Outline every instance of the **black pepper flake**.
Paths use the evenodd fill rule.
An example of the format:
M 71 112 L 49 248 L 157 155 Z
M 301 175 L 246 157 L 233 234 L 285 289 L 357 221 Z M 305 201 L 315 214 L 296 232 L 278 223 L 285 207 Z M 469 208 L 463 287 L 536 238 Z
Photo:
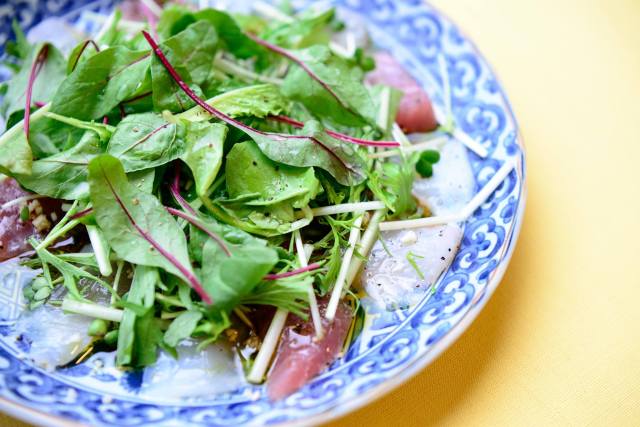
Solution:
M 445 257 L 443 255 L 440 259 L 443 261 L 445 261 Z

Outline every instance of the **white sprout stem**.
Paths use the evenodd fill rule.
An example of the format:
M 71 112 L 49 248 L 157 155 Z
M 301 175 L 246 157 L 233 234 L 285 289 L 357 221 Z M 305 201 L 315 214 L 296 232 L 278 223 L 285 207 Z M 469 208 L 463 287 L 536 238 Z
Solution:
M 477 141 L 473 138 L 456 127 L 453 131 L 452 135 L 454 139 L 458 140 L 463 144 L 469 149 L 482 158 L 486 158 L 488 155 L 488 150 Z
M 395 121 L 392 127 L 392 135 L 395 140 L 401 143 L 401 146 L 400 148 L 403 152 L 405 148 L 410 146 L 411 142 L 401 128 L 397 123 Z
M 315 339 L 321 339 L 324 334 L 321 317 L 312 283 L 309 283 L 307 287 L 308 296 L 311 316 L 312 316 L 312 321 L 314 325 L 315 335 Z M 307 261 L 311 254 L 306 252 L 299 230 L 295 230 L 293 234 L 295 241 L 297 255 L 301 267 L 305 267 L 308 265 L 308 261 Z
M 346 285 L 345 289 L 349 289 L 360 269 L 364 261 L 362 257 L 366 257 L 369 253 L 378 236 L 379 224 L 386 213 L 386 209 L 382 209 L 375 212 L 369 222 L 365 231 L 362 236 L 359 246 L 359 250 L 361 257 L 355 257 L 349 267 L 346 277 Z
M 250 81 L 260 81 L 265 83 L 269 83 L 277 85 L 281 85 L 284 80 L 259 74 L 258 74 L 239 65 L 231 61 L 225 59 L 219 56 L 214 59 L 214 65 L 220 70 L 228 74 L 231 74 L 242 79 Z
M 101 231 L 94 225 L 86 225 L 87 233 L 97 261 L 100 273 L 102 276 L 107 277 L 112 274 L 112 266 L 109 257 L 110 248 Z
M 286 310 L 279 308 L 272 319 L 251 369 L 247 377 L 248 382 L 259 384 L 263 382 L 265 375 L 275 351 L 286 322 L 289 312 Z M 298 255 L 299 261 L 303 266 L 307 264 L 307 257 L 305 251 L 298 251 Z
M 100 319 L 116 322 L 121 322 L 123 315 L 123 310 L 107 307 L 92 303 L 88 303 L 72 300 L 67 298 L 62 301 L 62 310 L 65 311 Z
M 376 121 L 378 126 L 386 131 L 388 130 L 389 118 L 390 101 L 391 97 L 391 91 L 390 87 L 384 87 L 382 90 L 380 100 L 380 107 Z
M 466 218 L 470 217 L 488 198 L 498 187 L 516 166 L 516 162 L 515 158 L 511 158 L 506 161 L 487 183 L 471 200 L 462 210 L 462 215 Z
M 448 224 L 448 223 L 464 221 L 465 217 L 460 214 L 454 214 L 456 215 L 439 216 L 395 221 L 381 222 L 379 226 L 380 231 L 387 231 L 400 230 L 425 227 Z
M 325 317 L 328 321 L 333 322 L 345 285 L 348 269 L 361 233 L 360 228 L 361 227 L 364 215 L 362 214 L 357 217 L 350 232 L 348 242 L 348 247 L 343 255 L 342 262 L 336 281 L 334 285 L 328 305 L 325 313 Z
M 402 149 L 402 153 L 420 152 L 434 147 L 442 143 L 446 142 L 450 140 L 450 136 L 440 136 L 435 138 L 413 144 L 410 146 Z M 375 159 L 393 157 L 401 154 L 398 149 L 392 149 L 369 154 L 368 156 Z
M 503 165 L 486 184 L 465 206 L 458 214 L 396 221 L 382 222 L 379 227 L 381 231 L 401 230 L 405 229 L 425 227 L 465 221 L 468 218 L 480 207 L 505 179 L 516 166 L 516 160 L 512 158 L 506 161 Z
M 155 1 L 151 0 L 140 0 L 140 2 L 150 10 L 156 17 L 160 17 L 162 13 L 162 9 Z
M 336 42 L 332 41 L 330 42 L 329 43 L 329 47 L 331 51 L 337 55 L 346 59 L 352 58 L 353 54 L 353 53 L 348 50 L 348 48 L 343 46 Z
M 255 359 L 251 370 L 247 376 L 249 382 L 258 384 L 262 383 L 273 354 L 275 350 L 289 313 L 287 310 L 282 309 L 278 309 L 273 318 L 266 333 L 259 351 Z
M 263 1 L 255 1 L 252 6 L 254 10 L 265 17 L 269 18 L 286 23 L 290 23 L 294 22 L 294 18 L 284 13 L 272 5 L 267 3 Z
M 46 196 L 34 194 L 32 195 L 24 196 L 16 198 L 1 205 L 0 206 L 0 211 L 7 209 L 16 205 L 19 205 L 24 204 L 32 200 L 38 199 L 41 198 L 45 198 Z
M 381 209 L 385 207 L 384 203 L 380 201 L 368 201 L 370 202 L 347 203 L 320 207 L 311 209 L 311 212 L 314 217 L 356 212 L 360 212 Z

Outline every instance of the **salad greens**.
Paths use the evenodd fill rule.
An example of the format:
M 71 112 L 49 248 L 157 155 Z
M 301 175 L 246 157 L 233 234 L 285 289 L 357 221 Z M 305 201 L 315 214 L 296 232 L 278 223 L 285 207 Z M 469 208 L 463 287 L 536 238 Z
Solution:
M 89 332 L 95 339 L 117 350 L 117 366 L 139 368 L 155 363 L 159 347 L 174 355 L 181 340 L 196 338 L 202 347 L 246 326 L 246 307 L 271 306 L 307 318 L 317 296 L 332 292 L 352 230 L 364 220 L 358 203 L 376 200 L 384 203 L 391 217 L 422 215 L 410 191 L 417 172 L 428 177 L 439 157 L 437 152 L 416 153 L 381 162 L 369 154 L 400 144 L 389 139 L 400 97 L 399 91 L 383 86 L 368 87 L 363 78 L 375 65 L 363 49 L 355 49 L 349 58 L 335 53 L 329 43 L 342 26 L 332 9 L 305 13 L 290 22 L 271 22 L 256 16 L 231 15 L 218 9 L 195 10 L 179 5 L 167 5 L 156 23 L 146 25 L 146 31 L 130 33 L 117 11 L 97 40 L 83 39 L 67 56 L 49 43 L 30 44 L 17 26 L 16 41 L 6 45 L 16 74 L 2 88 L 0 111 L 8 126 L 0 138 L 0 170 L 33 193 L 72 205 L 43 240 L 30 239 L 36 254 L 25 263 L 43 272 L 25 292 L 32 309 L 47 302 L 71 309 L 76 306 L 60 300 L 82 303 L 82 314 L 97 317 Z M 331 217 L 314 217 L 313 208 L 352 202 L 354 210 Z M 80 242 L 91 245 L 92 252 L 64 250 L 55 245 L 70 235 Z M 92 300 L 86 283 L 97 283 L 111 293 L 110 302 Z M 297 232 L 314 248 L 310 263 L 295 249 Z

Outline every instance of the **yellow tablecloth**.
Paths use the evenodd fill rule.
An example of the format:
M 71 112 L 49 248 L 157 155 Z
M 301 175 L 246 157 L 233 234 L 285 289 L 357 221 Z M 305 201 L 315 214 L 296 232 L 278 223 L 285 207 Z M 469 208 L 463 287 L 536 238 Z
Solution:
M 455 344 L 422 373 L 391 394 L 330 426 L 513 426 L 640 426 L 640 0 L 433 0 L 434 4 L 455 20 L 477 44 L 495 68 L 509 94 L 521 126 L 528 153 L 528 203 L 523 229 L 508 273 L 481 315 Z M 22 424 L 2 416 L 0 426 L 18 426 Z

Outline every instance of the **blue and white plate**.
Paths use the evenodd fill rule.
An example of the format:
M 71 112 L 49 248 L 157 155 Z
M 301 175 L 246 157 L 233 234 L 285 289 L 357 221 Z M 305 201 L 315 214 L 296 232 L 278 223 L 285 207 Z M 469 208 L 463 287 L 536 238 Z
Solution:
M 243 385 L 232 391 L 196 400 L 145 397 L 138 393 L 139 376 L 114 369 L 109 356 L 102 353 L 71 369 L 48 371 L 29 363 L 28 348 L 15 339 L 15 322 L 21 310 L 21 271 L 3 265 L 0 269 L 0 409 L 16 417 L 41 425 L 70 425 L 81 424 L 119 426 L 159 425 L 168 426 L 308 425 L 327 421 L 353 410 L 392 390 L 422 369 L 457 339 L 479 313 L 503 276 L 516 242 L 524 211 L 525 193 L 524 151 L 509 103 L 494 73 L 472 43 L 447 19 L 421 0 L 329 0 L 345 11 L 361 15 L 377 45 L 392 52 L 427 89 L 437 109 L 444 111 L 447 105 L 442 92 L 443 82 L 449 80 L 451 88 L 451 106 L 458 128 L 467 136 L 479 141 L 490 155 L 484 159 L 468 153 L 479 189 L 505 161 L 515 159 L 517 165 L 498 189 L 466 222 L 461 248 L 451 266 L 437 283 L 436 292 L 411 308 L 390 312 L 383 321 L 373 322 L 354 343 L 346 356 L 302 389 L 282 401 L 269 402 L 261 386 Z M 0 5 L 0 47 L 4 45 L 10 33 L 10 22 L 15 17 L 28 29 L 45 18 L 58 16 L 79 30 L 93 32 L 92 13 L 108 13 L 113 0 L 102 0 L 90 3 L 79 0 L 13 0 Z M 310 0 L 293 1 L 295 7 L 304 7 Z M 50 34 L 51 39 L 60 38 L 61 34 Z

